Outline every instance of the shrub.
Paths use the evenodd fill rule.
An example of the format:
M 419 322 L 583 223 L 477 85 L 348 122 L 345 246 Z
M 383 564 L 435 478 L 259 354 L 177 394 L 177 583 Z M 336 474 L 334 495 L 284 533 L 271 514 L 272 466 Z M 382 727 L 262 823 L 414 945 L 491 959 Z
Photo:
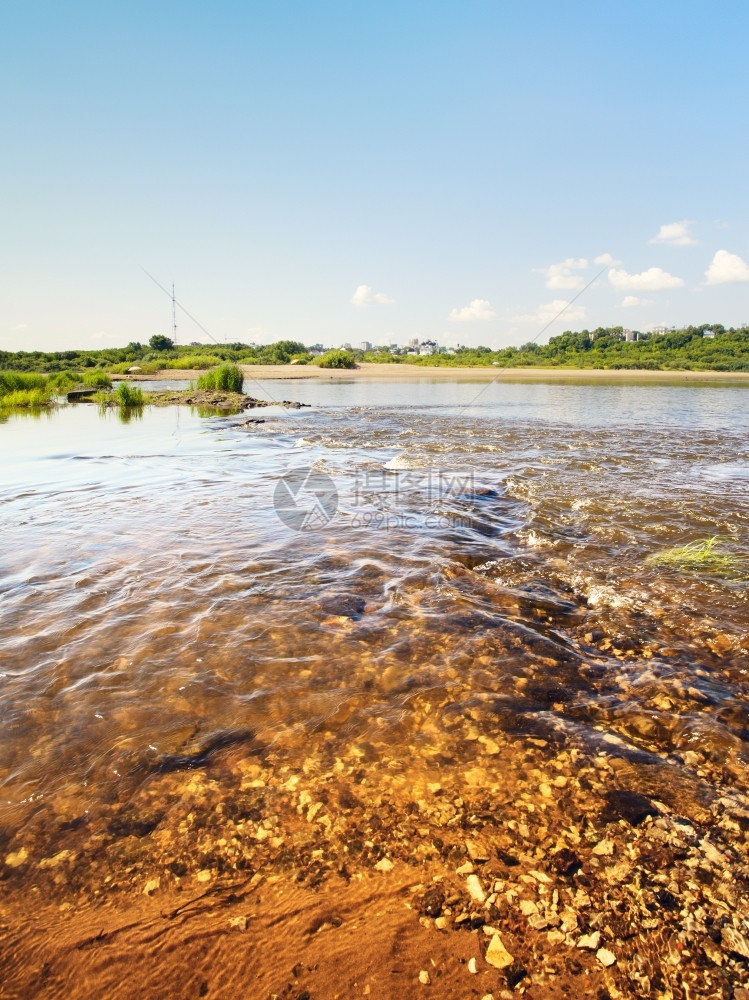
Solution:
M 165 367 L 170 369 L 191 370 L 207 369 L 216 365 L 217 359 L 215 356 L 207 355 L 189 355 L 165 362 Z
M 117 388 L 117 395 L 118 401 L 121 407 L 143 407 L 145 400 L 144 395 L 141 389 L 126 382 L 121 382 Z
M 344 350 L 330 350 L 316 361 L 319 367 L 331 369 L 353 369 L 357 367 L 356 362 L 352 353 Z
M 209 370 L 197 379 L 197 389 L 202 390 L 217 390 L 241 393 L 244 377 L 242 371 L 236 364 L 228 363 Z

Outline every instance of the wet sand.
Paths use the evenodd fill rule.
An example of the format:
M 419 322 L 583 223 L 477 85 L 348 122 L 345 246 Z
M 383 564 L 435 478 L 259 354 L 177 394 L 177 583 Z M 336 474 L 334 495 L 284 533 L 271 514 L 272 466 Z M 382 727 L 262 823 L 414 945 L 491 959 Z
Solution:
M 406 381 L 423 380 L 450 382 L 507 380 L 552 381 L 623 381 L 681 383 L 730 382 L 749 383 L 749 372 L 683 371 L 670 372 L 630 369 L 604 370 L 599 369 L 531 368 L 427 367 L 405 364 L 387 364 L 361 363 L 357 369 L 323 369 L 313 365 L 241 365 L 248 379 L 294 379 Z M 154 373 L 137 373 L 127 377 L 133 380 L 145 381 L 166 379 L 171 380 L 194 380 L 201 375 L 200 371 L 167 369 Z

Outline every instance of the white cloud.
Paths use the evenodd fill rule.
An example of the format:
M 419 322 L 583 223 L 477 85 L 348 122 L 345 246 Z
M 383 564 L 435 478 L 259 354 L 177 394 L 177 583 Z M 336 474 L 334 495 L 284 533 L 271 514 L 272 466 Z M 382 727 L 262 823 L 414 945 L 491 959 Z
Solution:
M 461 322 L 486 321 L 494 318 L 496 314 L 492 306 L 487 300 L 479 299 L 473 299 L 469 305 L 460 309 L 454 308 L 449 315 L 448 320 L 452 321 Z
M 658 267 L 652 267 L 638 274 L 630 274 L 625 270 L 620 270 L 612 268 L 609 272 L 609 280 L 614 287 L 626 291 L 657 291 L 684 286 L 683 279 L 672 275 Z
M 570 306 L 565 309 L 568 305 L 567 300 L 558 299 L 548 303 L 540 305 L 535 313 L 516 315 L 511 319 L 521 322 L 530 322 L 542 325 L 546 325 L 556 318 L 558 314 L 562 313 L 560 318 L 567 322 L 580 322 L 585 320 L 586 316 L 585 306 L 580 305 Z
M 691 223 L 688 219 L 684 221 L 661 225 L 657 235 L 648 241 L 652 244 L 664 244 L 677 247 L 692 245 L 696 244 L 697 240 L 693 237 L 689 231 Z
M 708 285 L 713 285 L 749 282 L 749 265 L 739 256 L 724 250 L 718 250 L 705 273 Z
M 577 289 L 584 287 L 585 281 L 581 276 L 575 274 L 574 271 L 587 269 L 589 265 L 587 260 L 583 258 L 576 259 L 570 257 L 559 263 L 551 265 L 544 269 L 537 269 L 537 273 L 546 274 L 546 286 L 550 289 L 556 290 Z
M 609 253 L 603 253 L 594 259 L 594 264 L 601 266 L 615 266 L 622 262 L 617 260 Z
M 12 327 L 13 332 L 19 332 L 24 330 L 28 328 L 28 324 L 24 323 L 19 323 Z
M 626 295 L 620 304 L 623 307 L 632 307 L 643 306 L 652 304 L 653 300 L 642 298 L 632 295 Z
M 374 293 L 371 286 L 363 284 L 358 286 L 350 301 L 354 305 L 358 307 L 369 307 L 377 305 L 383 305 L 392 304 L 394 301 L 382 293 Z

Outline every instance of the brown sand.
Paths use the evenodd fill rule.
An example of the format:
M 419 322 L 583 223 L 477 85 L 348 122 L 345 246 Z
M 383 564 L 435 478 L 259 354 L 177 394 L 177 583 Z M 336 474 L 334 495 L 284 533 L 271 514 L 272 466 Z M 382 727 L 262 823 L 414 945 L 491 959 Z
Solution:
M 183 998 L 323 1000 L 369 997 L 373 1000 L 394 1000 L 423 995 L 455 1000 L 501 993 L 500 974 L 484 961 L 480 929 L 459 934 L 431 930 L 418 922 L 413 886 L 418 876 L 403 863 L 387 875 L 375 873 L 346 881 L 340 877 L 312 892 L 283 877 L 245 879 L 232 892 L 209 893 L 195 884 L 181 893 L 161 891 L 116 905 L 60 912 L 34 897 L 15 913 L 6 913 L 0 933 L 4 966 L 0 988 L 2 998 L 107 998 L 111 1000 L 179 1000 Z M 581 973 L 572 986 L 577 997 L 599 998 L 606 977 L 591 954 L 580 952 Z M 541 994 L 527 994 L 555 1000 L 568 996 L 572 984 L 566 975 L 545 984 Z M 431 985 L 421 985 L 418 974 L 428 971 Z M 477 972 L 471 972 L 470 960 L 475 959 Z
M 477 382 L 518 380 L 523 381 L 588 381 L 619 382 L 624 381 L 677 383 L 692 382 L 729 382 L 748 383 L 749 372 L 678 371 L 570 369 L 566 368 L 528 368 L 424 367 L 415 365 L 362 363 L 357 369 L 322 369 L 313 365 L 242 365 L 247 377 L 259 380 L 274 379 L 301 379 L 403 381 L 421 380 L 447 382 Z M 195 380 L 202 372 L 183 370 L 163 370 L 156 373 L 138 373 L 127 377 L 134 380 L 168 379 L 173 380 Z

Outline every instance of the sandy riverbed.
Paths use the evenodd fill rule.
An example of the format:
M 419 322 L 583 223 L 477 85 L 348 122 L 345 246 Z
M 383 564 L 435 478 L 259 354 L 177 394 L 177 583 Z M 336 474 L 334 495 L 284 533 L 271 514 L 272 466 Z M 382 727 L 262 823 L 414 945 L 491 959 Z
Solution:
M 472 381 L 483 382 L 495 380 L 572 381 L 625 381 L 682 383 L 687 382 L 749 382 L 749 372 L 674 371 L 577 369 L 557 368 L 486 368 L 426 367 L 410 365 L 363 363 L 356 369 L 324 369 L 311 365 L 242 365 L 248 378 L 260 380 L 274 379 L 375 380 L 405 381 L 422 380 L 454 382 Z M 167 379 L 172 380 L 194 380 L 202 373 L 197 371 L 168 369 L 153 373 L 137 373 L 128 377 L 135 380 Z

